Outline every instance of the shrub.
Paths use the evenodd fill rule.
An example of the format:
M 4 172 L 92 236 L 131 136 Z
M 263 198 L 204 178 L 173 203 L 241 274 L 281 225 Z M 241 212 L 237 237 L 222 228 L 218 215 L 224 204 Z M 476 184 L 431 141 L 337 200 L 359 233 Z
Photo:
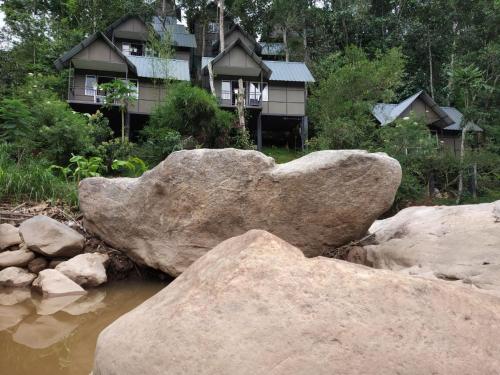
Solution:
M 25 201 L 57 201 L 76 206 L 78 201 L 76 184 L 68 182 L 53 175 L 48 169 L 49 163 L 41 158 L 34 159 L 27 156 L 21 161 L 17 163 L 10 158 L 11 146 L 4 144 L 0 144 L 0 200 Z
M 182 149 L 183 145 L 180 133 L 177 131 L 164 127 L 146 126 L 142 133 L 142 142 L 138 151 L 138 153 L 145 162 L 152 166 L 156 165 L 162 161 L 171 153 Z
M 192 136 L 198 144 L 204 147 L 227 147 L 230 143 L 229 133 L 235 122 L 235 115 L 224 111 L 219 108 L 216 98 L 205 90 L 183 83 L 179 83 L 171 86 L 165 101 L 155 109 L 147 126 L 143 134 L 146 138 L 150 134 L 155 132 L 159 129 L 165 128 L 175 130 L 183 137 L 187 137 Z M 148 128 L 152 128 L 157 130 L 148 130 Z

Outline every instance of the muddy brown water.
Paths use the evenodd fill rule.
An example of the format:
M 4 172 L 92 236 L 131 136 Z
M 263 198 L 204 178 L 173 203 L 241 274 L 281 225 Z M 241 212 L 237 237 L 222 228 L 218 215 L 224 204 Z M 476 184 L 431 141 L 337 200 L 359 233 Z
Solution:
M 146 280 L 135 280 L 133 281 L 113 282 L 103 287 L 92 290 L 85 296 L 76 296 L 42 299 L 29 291 L 21 289 L 0 290 L 0 375 L 88 375 L 92 369 L 96 340 L 102 330 L 122 315 L 133 309 L 166 286 L 166 282 Z

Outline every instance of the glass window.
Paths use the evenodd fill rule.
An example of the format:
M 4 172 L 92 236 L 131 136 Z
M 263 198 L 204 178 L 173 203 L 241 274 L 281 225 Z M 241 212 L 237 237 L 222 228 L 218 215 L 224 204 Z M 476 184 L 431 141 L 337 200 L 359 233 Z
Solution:
M 131 48 L 130 43 L 122 43 L 122 53 L 125 55 L 130 55 L 130 50 Z
M 139 85 L 137 80 L 133 79 L 129 79 L 128 81 L 131 87 L 134 91 L 134 92 L 132 95 L 133 98 L 137 100 L 139 97 Z M 127 83 L 127 80 L 121 80 L 126 83 Z
M 85 82 L 85 95 L 88 96 L 94 96 L 96 92 L 97 88 L 97 77 L 94 75 L 86 75 Z
M 231 82 L 229 81 L 222 81 L 221 99 L 224 100 L 230 100 L 231 98 Z

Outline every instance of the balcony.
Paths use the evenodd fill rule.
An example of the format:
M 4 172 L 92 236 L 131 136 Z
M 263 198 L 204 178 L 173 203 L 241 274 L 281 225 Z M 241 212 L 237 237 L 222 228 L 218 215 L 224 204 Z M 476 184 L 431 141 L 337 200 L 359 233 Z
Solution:
M 261 109 L 263 102 L 267 100 L 268 92 L 267 94 L 268 87 L 267 83 L 244 82 L 245 90 L 245 99 L 244 104 L 245 108 Z M 238 95 L 239 86 L 237 81 L 222 81 L 222 89 L 220 95 L 218 95 L 218 102 L 221 107 L 236 107 Z

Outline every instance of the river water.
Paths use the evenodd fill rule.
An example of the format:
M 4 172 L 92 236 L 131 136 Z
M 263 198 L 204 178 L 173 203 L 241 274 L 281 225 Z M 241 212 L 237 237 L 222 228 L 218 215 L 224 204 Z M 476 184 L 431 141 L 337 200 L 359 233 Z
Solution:
M 102 330 L 119 317 L 140 304 L 163 288 L 168 283 L 157 281 L 137 280 L 111 283 L 103 287 L 92 290 L 85 296 L 77 296 L 42 299 L 29 291 L 20 289 L 0 290 L 0 375 L 88 375 L 92 369 L 93 359 L 97 337 Z

